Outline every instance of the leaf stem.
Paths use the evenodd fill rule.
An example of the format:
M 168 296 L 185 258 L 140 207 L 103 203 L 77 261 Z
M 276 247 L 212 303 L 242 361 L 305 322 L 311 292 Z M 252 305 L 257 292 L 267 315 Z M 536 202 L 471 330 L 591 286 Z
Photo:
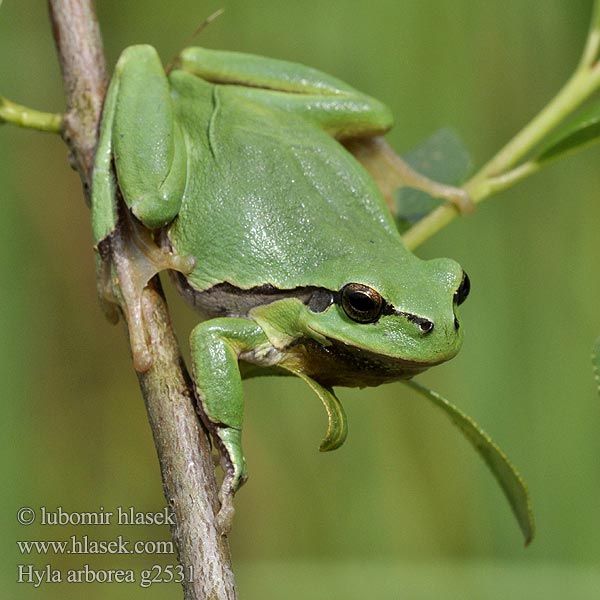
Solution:
M 580 68 L 589 67 L 593 65 L 598 59 L 598 54 L 600 50 L 600 1 L 595 0 L 592 15 L 590 29 L 580 64 Z
M 474 202 L 479 203 L 493 194 L 510 187 L 525 177 L 539 170 L 540 165 L 531 161 L 515 167 L 525 156 L 600 87 L 600 62 L 598 62 L 598 53 L 600 49 L 600 0 L 596 0 L 590 29 L 581 61 L 571 77 L 551 101 L 513 138 L 463 186 Z M 434 211 L 413 226 L 403 237 L 408 248 L 415 248 L 452 221 L 459 213 L 453 205 L 445 204 Z
M 3 97 L 0 97 L 0 123 L 6 122 L 20 127 L 27 128 L 54 133 L 61 133 L 63 122 L 63 115 L 61 114 L 42 112 L 14 103 Z

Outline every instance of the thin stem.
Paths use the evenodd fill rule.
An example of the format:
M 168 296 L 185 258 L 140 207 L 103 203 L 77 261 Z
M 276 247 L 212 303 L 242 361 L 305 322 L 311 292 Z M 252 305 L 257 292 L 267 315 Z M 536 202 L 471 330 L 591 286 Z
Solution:
M 495 177 L 484 180 L 477 187 L 475 184 L 470 187 L 470 196 L 475 203 L 484 198 L 502 191 L 511 187 L 526 177 L 535 173 L 541 169 L 543 165 L 536 161 L 531 160 L 521 164 L 513 169 Z
M 0 97 L 0 123 L 4 122 L 12 124 L 20 127 L 34 129 L 40 131 L 55 133 L 60 133 L 62 128 L 63 118 L 62 114 L 49 113 L 37 111 L 12 102 L 5 98 Z
M 529 152 L 560 123 L 597 89 L 600 84 L 600 64 L 593 68 L 578 69 L 546 107 L 488 162 L 473 179 L 478 179 L 499 174 L 512 167 Z
M 593 93 L 600 87 L 600 64 L 597 60 L 597 55 L 600 48 L 600 0 L 595 1 L 592 25 L 580 63 L 572 76 L 552 100 L 542 109 L 539 114 L 511 140 L 471 179 L 463 187 L 476 204 L 493 194 L 510 187 L 525 177 L 539 170 L 540 165 L 534 167 L 531 161 L 518 167 L 514 166 L 530 152 L 570 114 L 574 111 Z M 411 249 L 416 247 L 447 225 L 459 214 L 454 206 L 446 204 L 433 211 L 409 230 L 403 237 L 406 244 Z
M 584 68 L 592 66 L 598 59 L 598 54 L 600 50 L 600 0 L 595 0 L 592 15 L 590 30 L 582 56 L 579 68 Z

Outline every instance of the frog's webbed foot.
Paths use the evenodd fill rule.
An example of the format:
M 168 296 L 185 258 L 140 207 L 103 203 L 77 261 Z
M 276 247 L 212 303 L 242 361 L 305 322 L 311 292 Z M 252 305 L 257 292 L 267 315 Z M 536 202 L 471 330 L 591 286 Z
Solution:
M 372 176 L 383 195 L 391 211 L 395 214 L 395 193 L 398 188 L 407 186 L 424 191 L 433 197 L 443 199 L 451 203 L 463 214 L 472 212 L 474 208 L 474 203 L 466 191 L 460 188 L 440 183 L 432 180 L 412 169 L 389 145 L 382 137 L 372 137 L 370 138 L 360 138 L 344 141 L 344 145 L 367 170 Z
M 141 372 L 145 371 L 152 365 L 146 337 L 142 312 L 141 299 L 144 288 L 153 277 L 162 270 L 169 269 L 180 271 L 186 274 L 192 270 L 194 265 L 193 257 L 176 255 L 158 246 L 151 232 L 147 229 L 121 204 L 118 222 L 114 230 L 97 244 L 97 273 L 99 298 L 107 318 L 114 323 L 118 320 L 119 308 L 124 313 L 128 328 L 135 369 Z

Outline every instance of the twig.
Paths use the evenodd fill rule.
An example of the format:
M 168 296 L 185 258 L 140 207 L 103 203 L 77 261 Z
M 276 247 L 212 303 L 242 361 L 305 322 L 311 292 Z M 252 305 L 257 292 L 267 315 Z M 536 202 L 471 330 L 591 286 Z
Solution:
M 177 524 L 172 531 L 182 567 L 190 580 L 184 583 L 185 600 L 221 599 L 232 600 L 236 595 L 227 539 L 219 534 L 215 525 L 215 514 L 218 508 L 217 491 L 208 436 L 200 424 L 194 407 L 192 386 L 183 365 L 158 280 L 153 281 L 143 294 L 143 307 L 153 364 L 147 372 L 138 374 L 147 409 L 161 468 L 164 492 Z M 107 79 L 100 33 L 92 0 L 49 0 L 50 16 L 61 65 L 67 98 L 67 113 L 64 120 L 63 136 L 70 149 L 72 164 L 80 174 L 88 202 L 98 127 Z M 119 252 L 118 242 L 112 251 Z
M 568 116 L 580 107 L 582 103 L 600 88 L 600 0 L 595 0 L 593 10 L 592 21 L 580 63 L 570 78 L 551 101 L 486 164 L 462 187 L 476 204 L 496 193 L 510 187 L 525 177 L 538 171 L 541 165 L 534 162 L 518 163 L 525 157 Z M 455 207 L 448 203 L 439 207 L 413 226 L 403 237 L 408 248 L 414 249 L 448 224 L 459 214 Z
M 64 118 L 63 136 L 71 152 L 71 164 L 80 174 L 86 199 L 89 204 L 90 186 L 98 128 L 107 82 L 106 69 L 101 36 L 92 0 L 49 0 L 50 17 L 61 68 L 67 103 L 67 110 Z
M 9 123 L 20 127 L 27 128 L 54 133 L 61 133 L 63 125 L 63 115 L 38 111 L 22 106 L 10 101 L 6 98 L 0 97 L 0 123 Z

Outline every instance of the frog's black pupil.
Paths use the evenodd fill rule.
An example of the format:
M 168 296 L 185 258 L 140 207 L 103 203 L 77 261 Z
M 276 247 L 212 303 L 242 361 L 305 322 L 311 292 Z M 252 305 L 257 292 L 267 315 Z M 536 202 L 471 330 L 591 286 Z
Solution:
M 373 310 L 375 307 L 375 303 L 372 298 L 363 292 L 357 291 L 348 294 L 348 300 L 354 309 L 360 312 L 367 312 Z
M 470 291 L 470 281 L 468 275 L 463 271 L 463 277 L 460 285 L 455 294 L 455 301 L 457 305 L 462 304 L 468 296 Z

